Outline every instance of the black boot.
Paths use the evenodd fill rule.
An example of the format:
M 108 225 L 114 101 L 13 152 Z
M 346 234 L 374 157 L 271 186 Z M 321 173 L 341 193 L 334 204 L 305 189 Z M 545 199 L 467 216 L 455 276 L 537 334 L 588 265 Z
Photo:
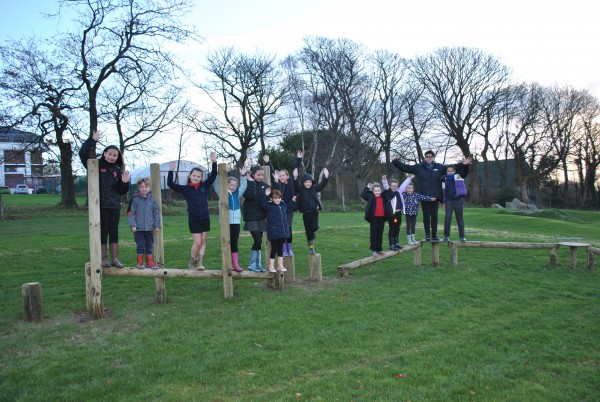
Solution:
M 396 237 L 394 239 L 394 244 L 397 250 L 403 249 L 402 248 L 402 247 L 399 243 L 399 239 L 400 238 Z
M 395 239 L 391 237 L 389 237 L 389 250 L 394 251 L 398 250 L 395 244 Z

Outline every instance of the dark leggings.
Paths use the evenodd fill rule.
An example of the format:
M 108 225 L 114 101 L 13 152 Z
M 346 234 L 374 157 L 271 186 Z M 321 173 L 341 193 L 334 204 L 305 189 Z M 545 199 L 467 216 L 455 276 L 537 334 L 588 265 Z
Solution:
M 285 241 L 285 239 L 276 239 L 270 241 L 271 244 L 270 259 L 274 259 L 276 256 L 283 257 L 283 245 Z
M 100 209 L 101 229 L 101 244 L 107 244 L 107 239 L 109 243 L 118 243 L 118 232 L 120 217 L 120 209 L 102 208 Z
M 251 235 L 253 239 L 253 244 L 251 248 L 251 250 L 261 250 L 262 246 L 262 238 L 263 232 L 257 231 L 250 231 Z
M 415 234 L 416 226 L 416 215 L 405 215 L 406 227 L 406 234 L 409 235 Z
M 240 224 L 230 224 L 230 244 L 231 252 L 238 252 L 238 243 L 240 232 Z

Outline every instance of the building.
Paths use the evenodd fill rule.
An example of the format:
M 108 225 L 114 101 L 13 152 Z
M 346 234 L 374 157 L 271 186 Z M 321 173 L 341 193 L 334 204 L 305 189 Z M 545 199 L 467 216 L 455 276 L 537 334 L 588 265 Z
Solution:
M 25 184 L 32 189 L 41 183 L 42 179 L 44 166 L 42 152 L 41 141 L 41 137 L 32 133 L 18 130 L 11 127 L 0 127 L 0 186 L 5 186 L 13 188 L 18 184 Z

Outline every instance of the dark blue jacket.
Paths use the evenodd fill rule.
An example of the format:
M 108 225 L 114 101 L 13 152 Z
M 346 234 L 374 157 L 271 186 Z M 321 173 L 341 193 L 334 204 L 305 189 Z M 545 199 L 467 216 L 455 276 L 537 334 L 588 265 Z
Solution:
M 120 209 L 122 195 L 126 194 L 129 188 L 129 183 L 123 183 L 121 178 L 122 174 L 120 167 L 114 164 L 108 163 L 102 155 L 99 159 L 99 176 L 100 198 L 100 204 L 101 208 L 116 209 Z M 89 158 L 89 152 L 92 146 L 98 142 L 90 137 L 82 145 L 79 154 L 81 161 L 87 170 L 87 161 Z
M 456 200 L 460 198 L 464 198 L 464 196 L 456 196 L 456 182 L 453 177 L 449 178 L 445 174 L 442 179 L 444 183 L 443 193 L 444 197 L 443 198 L 443 202 Z M 459 171 L 457 168 L 456 172 L 462 179 L 466 178 L 469 172 L 469 165 L 464 165 Z M 464 180 L 462 184 L 464 187 Z
M 294 181 L 294 187 L 297 194 L 297 205 L 300 212 L 312 212 L 323 209 L 318 193 L 325 187 L 329 179 L 323 176 L 321 180 L 318 184 L 314 184 L 314 180 L 311 175 L 305 174 L 301 177 Z M 303 183 L 307 179 L 313 181 L 313 185 L 307 189 Z
M 196 220 L 199 219 L 209 219 L 208 197 L 210 188 L 217 176 L 217 164 L 215 161 L 212 165 L 211 171 L 207 179 L 201 182 L 197 188 L 190 184 L 184 185 L 180 185 L 173 182 L 174 171 L 169 171 L 168 175 L 167 184 L 170 188 L 177 192 L 182 194 L 186 200 L 187 206 L 188 218 Z
M 268 240 L 272 240 L 285 239 L 290 237 L 290 235 L 287 218 L 288 208 L 284 201 L 281 201 L 280 204 L 276 204 L 270 201 L 268 197 L 265 195 L 260 198 L 260 207 L 266 212 L 267 228 L 267 236 Z
M 266 216 L 266 212 L 260 207 L 260 199 L 265 196 L 265 191 L 268 186 L 264 181 L 259 182 L 250 180 L 248 180 L 247 187 L 243 195 L 244 199 L 243 209 L 242 209 L 244 221 L 256 221 L 264 219 Z
M 401 162 L 397 159 L 391 161 L 395 167 L 402 172 L 414 174 L 418 182 L 419 187 L 419 191 L 421 194 L 441 200 L 443 196 L 441 183 L 444 175 L 446 174 L 446 166 L 436 162 L 429 166 L 425 160 L 417 164 L 409 165 Z M 464 166 L 461 162 L 455 165 L 459 170 Z

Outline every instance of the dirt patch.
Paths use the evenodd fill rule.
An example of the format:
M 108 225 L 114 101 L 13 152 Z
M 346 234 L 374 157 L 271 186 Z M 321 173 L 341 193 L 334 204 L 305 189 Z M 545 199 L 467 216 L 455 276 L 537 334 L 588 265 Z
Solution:
M 75 323 L 83 325 L 88 324 L 97 320 L 94 320 L 86 309 L 82 309 L 74 312 L 74 316 L 73 316 Z M 112 317 L 113 313 L 111 309 L 107 307 L 104 307 L 103 312 L 104 310 L 104 318 L 108 318 Z

